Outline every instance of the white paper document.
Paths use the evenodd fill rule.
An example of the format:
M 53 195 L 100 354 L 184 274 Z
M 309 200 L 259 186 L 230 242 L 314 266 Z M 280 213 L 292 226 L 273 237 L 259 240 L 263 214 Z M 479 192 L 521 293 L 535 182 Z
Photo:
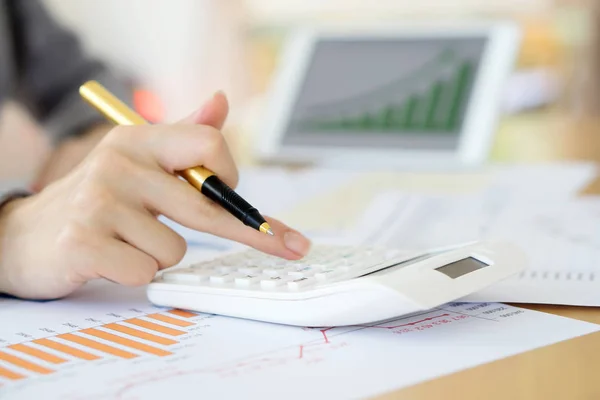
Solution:
M 598 325 L 494 303 L 457 303 L 379 324 L 338 328 L 299 328 L 154 307 L 147 302 L 143 289 L 132 289 L 97 281 L 68 299 L 46 302 L 30 302 L 0 298 L 0 397 L 4 400 L 45 399 L 49 400 L 158 399 L 192 396 L 203 399 L 242 398 L 247 399 L 368 398 L 540 347 L 598 331 Z
M 519 244 L 527 253 L 530 265 L 524 272 L 468 297 L 471 301 L 493 301 L 591 306 L 600 306 L 600 197 L 588 197 L 554 205 L 533 205 L 509 212 L 502 216 L 484 238 L 499 238 Z
M 380 195 L 390 191 L 426 195 L 440 195 L 463 194 L 472 196 L 483 195 L 502 203 L 519 200 L 539 204 L 562 202 L 573 197 L 588 185 L 598 174 L 598 166 L 591 163 L 542 163 L 529 165 L 496 165 L 479 169 L 439 173 L 392 171 L 370 172 L 349 172 L 345 176 L 341 171 L 337 175 L 331 171 L 314 170 L 302 173 L 308 179 L 291 179 L 289 185 L 299 182 L 296 192 L 301 193 L 318 181 L 323 181 L 327 184 L 320 186 L 321 191 L 314 191 L 309 198 L 303 197 L 301 202 L 289 202 L 287 212 L 282 214 L 286 221 L 299 228 L 313 231 L 325 229 L 354 229 L 357 217 Z M 277 198 L 276 189 L 265 192 Z

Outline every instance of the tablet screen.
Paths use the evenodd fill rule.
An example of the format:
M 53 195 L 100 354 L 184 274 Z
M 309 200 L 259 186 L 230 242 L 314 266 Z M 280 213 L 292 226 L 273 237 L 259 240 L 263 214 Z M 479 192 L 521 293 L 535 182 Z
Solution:
M 461 131 L 487 39 L 473 36 L 464 38 L 364 39 L 324 39 L 316 43 L 300 89 L 291 111 L 289 121 L 283 136 L 284 144 L 305 146 L 398 147 L 409 149 L 452 150 L 457 148 Z

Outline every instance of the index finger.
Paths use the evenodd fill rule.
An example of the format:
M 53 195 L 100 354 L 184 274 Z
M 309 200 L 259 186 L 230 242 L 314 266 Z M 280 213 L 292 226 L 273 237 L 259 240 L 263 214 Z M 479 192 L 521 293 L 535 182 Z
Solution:
M 167 125 L 122 126 L 113 129 L 108 135 L 102 146 L 96 150 L 100 151 L 104 145 L 115 148 L 129 157 L 147 166 L 158 167 L 172 175 L 179 171 L 198 166 L 203 166 L 211 170 L 216 174 L 227 184 L 232 187 L 237 186 L 238 179 L 238 171 L 228 147 L 221 133 L 213 127 L 206 125 L 175 124 Z

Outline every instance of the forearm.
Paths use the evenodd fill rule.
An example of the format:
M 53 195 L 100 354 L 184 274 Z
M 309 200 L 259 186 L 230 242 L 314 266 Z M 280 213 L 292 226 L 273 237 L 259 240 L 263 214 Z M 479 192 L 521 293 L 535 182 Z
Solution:
M 26 103 L 35 117 L 44 127 L 53 145 L 59 145 L 68 140 L 85 132 L 91 126 L 105 121 L 104 117 L 91 108 L 80 98 L 79 87 L 88 80 L 97 80 L 127 103 L 133 102 L 132 89 L 129 82 L 99 60 L 86 55 L 77 36 L 53 19 L 41 0 L 19 0 L 6 2 L 14 29 L 15 48 L 19 50 L 16 54 L 20 78 L 20 99 Z

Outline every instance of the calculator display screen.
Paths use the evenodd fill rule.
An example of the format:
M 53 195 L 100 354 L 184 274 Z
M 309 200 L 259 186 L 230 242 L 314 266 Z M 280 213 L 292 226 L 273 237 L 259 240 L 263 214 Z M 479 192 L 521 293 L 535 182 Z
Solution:
M 454 279 L 482 268 L 489 266 L 489 265 L 471 257 L 469 257 L 446 265 L 438 268 L 436 270 Z

